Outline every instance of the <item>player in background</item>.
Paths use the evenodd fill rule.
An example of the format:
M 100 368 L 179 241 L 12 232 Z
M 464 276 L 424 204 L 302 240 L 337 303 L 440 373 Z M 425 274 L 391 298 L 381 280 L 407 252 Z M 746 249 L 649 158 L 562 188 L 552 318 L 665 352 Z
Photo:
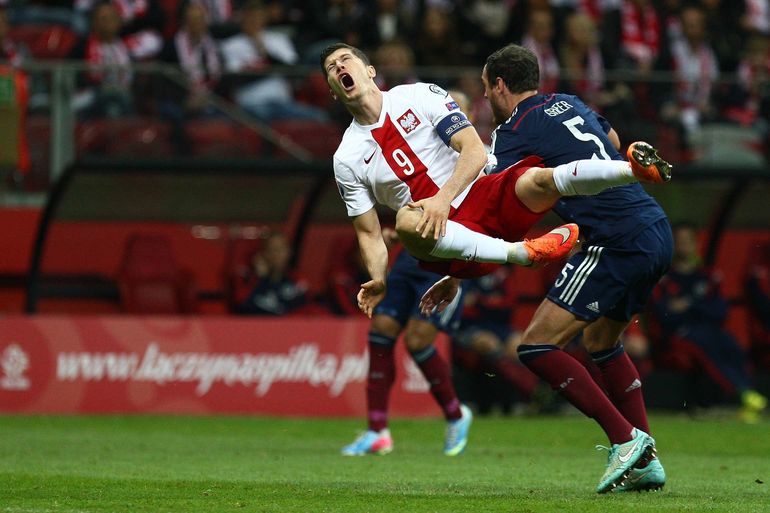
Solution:
M 594 196 L 564 196 L 555 203 L 553 210 L 564 219 L 579 224 L 582 234 L 582 250 L 569 259 L 525 331 L 518 352 L 520 361 L 585 414 L 598 422 L 611 441 L 607 468 L 597 487 L 599 493 L 615 490 L 660 489 L 665 483 L 665 472 L 657 457 L 647 418 L 639 373 L 618 340 L 634 314 L 642 311 L 656 283 L 670 267 L 672 256 L 672 234 L 666 215 L 657 202 L 636 183 L 608 189 Z M 500 171 L 523 158 L 557 168 L 577 159 L 596 159 L 600 162 L 621 161 L 619 137 L 606 120 L 589 108 L 578 97 L 562 94 L 538 95 L 539 70 L 536 56 L 529 50 L 517 45 L 508 45 L 489 56 L 482 72 L 482 80 L 498 126 L 493 135 L 493 151 Z M 650 181 L 668 181 L 671 167 L 659 158 L 654 149 L 644 143 L 633 143 L 628 149 L 628 159 L 644 167 L 650 174 Z M 607 390 L 606 395 L 579 362 L 561 349 L 582 330 L 584 345 L 599 368 Z M 428 309 L 451 298 L 452 280 L 441 280 L 423 301 L 423 308 Z
M 441 409 L 447 422 L 445 436 L 444 455 L 455 456 L 463 451 L 467 443 L 469 427 L 472 421 L 472 411 L 466 406 L 461 404 L 455 391 L 448 362 L 436 350 L 433 343 L 439 331 L 443 331 L 451 336 L 458 327 L 462 308 L 462 293 L 458 294 L 454 303 L 441 313 L 422 315 L 419 308 L 420 298 L 440 276 L 420 268 L 417 260 L 406 251 L 401 249 L 387 277 L 387 291 L 383 300 L 373 310 L 371 327 L 368 337 L 369 359 L 369 371 L 367 377 L 367 408 L 368 428 L 354 442 L 342 448 L 342 455 L 355 456 L 370 454 L 387 454 L 393 450 L 393 442 L 388 426 L 388 409 L 390 393 L 395 380 L 396 365 L 394 351 L 397 339 L 402 332 L 404 341 L 410 354 L 430 386 L 430 391 Z M 397 236 L 392 229 L 384 228 L 383 237 L 388 245 L 397 243 Z
M 754 423 L 759 421 L 761 413 L 767 406 L 767 398 L 754 389 L 749 358 L 739 342 L 724 325 L 728 316 L 729 306 L 721 291 L 721 273 L 707 267 L 701 263 L 698 251 L 697 232 L 693 225 L 683 223 L 673 227 L 674 241 L 674 256 L 671 270 L 663 277 L 653 292 L 648 311 L 648 324 L 651 332 L 656 332 L 651 352 L 655 361 L 670 361 L 674 353 L 676 360 L 686 362 L 712 380 L 722 391 L 725 397 L 739 399 L 742 405 L 739 415 L 744 422 Z
M 421 83 L 399 86 L 383 93 L 375 84 L 376 71 L 362 51 L 341 42 L 325 48 L 320 60 L 333 97 L 341 101 L 354 118 L 334 156 L 335 179 L 356 232 L 363 259 L 371 279 L 362 285 L 358 298 L 360 309 L 369 316 L 385 294 L 388 253 L 382 235 L 375 204 L 380 203 L 397 211 L 396 228 L 400 239 L 411 254 L 445 274 L 462 275 L 465 267 L 479 276 L 492 269 L 477 263 L 530 265 L 562 257 L 576 243 L 578 232 L 575 224 L 564 225 L 537 239 L 516 243 L 528 230 L 564 194 L 594 194 L 608 187 L 636 182 L 637 176 L 646 177 L 647 168 L 635 162 L 588 160 L 552 168 L 533 167 L 524 161 L 492 177 L 481 173 L 487 163 L 487 155 L 477 133 L 449 94 L 436 85 Z

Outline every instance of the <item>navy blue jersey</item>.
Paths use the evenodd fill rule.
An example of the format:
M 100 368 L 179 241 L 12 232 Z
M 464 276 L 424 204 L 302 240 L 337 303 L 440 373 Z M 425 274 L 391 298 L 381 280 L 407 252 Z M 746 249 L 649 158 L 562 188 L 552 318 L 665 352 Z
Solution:
M 588 107 L 577 96 L 562 94 L 530 96 L 518 105 L 511 118 L 497 128 L 493 134 L 492 147 L 498 163 L 493 172 L 499 172 L 524 158 L 533 157 L 546 167 L 551 167 L 582 159 L 624 160 L 622 155 L 614 148 L 607 135 L 611 127 L 607 121 Z M 666 217 L 661 207 L 639 184 L 635 183 L 606 190 L 594 196 L 563 197 L 552 209 L 565 221 L 576 223 L 580 226 L 582 239 L 590 244 L 613 244 L 629 240 L 645 228 Z

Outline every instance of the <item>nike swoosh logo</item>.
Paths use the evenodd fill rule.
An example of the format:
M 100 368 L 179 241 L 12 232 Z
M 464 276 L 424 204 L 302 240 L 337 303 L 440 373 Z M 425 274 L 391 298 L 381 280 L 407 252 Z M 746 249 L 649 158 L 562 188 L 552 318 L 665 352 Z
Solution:
M 569 239 L 571 233 L 569 229 L 564 227 L 560 227 L 553 230 L 552 229 L 552 233 L 555 233 L 562 236 L 563 241 L 559 244 L 561 245 L 565 244 Z
M 633 471 L 627 479 L 626 484 L 633 484 L 637 483 L 653 471 L 650 469 L 646 469 L 642 470 L 640 469 Z
M 577 165 L 576 163 L 575 168 L 572 172 L 573 177 L 574 176 L 577 176 Z
M 629 387 L 625 389 L 625 392 L 629 392 L 642 386 L 640 381 L 637 379 L 635 379 Z
M 369 158 L 365 158 L 364 161 L 365 164 L 369 164 L 369 163 L 373 157 L 376 152 L 376 148 L 371 155 L 370 154 Z
M 634 453 L 636 449 L 641 442 L 641 441 L 637 440 L 635 443 L 629 450 L 625 455 L 618 455 L 618 459 L 623 463 L 624 463 L 628 462 Z

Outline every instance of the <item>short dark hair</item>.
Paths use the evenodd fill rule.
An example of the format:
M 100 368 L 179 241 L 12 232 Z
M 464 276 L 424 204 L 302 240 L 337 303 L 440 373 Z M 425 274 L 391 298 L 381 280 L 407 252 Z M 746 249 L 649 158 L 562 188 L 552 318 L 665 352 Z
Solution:
M 361 50 L 355 47 L 341 42 L 335 43 L 328 46 L 321 52 L 320 59 L 320 64 L 325 77 L 327 74 L 324 64 L 327 57 L 336 51 L 344 48 L 349 50 L 357 57 L 363 61 L 366 66 L 370 66 L 370 61 L 367 55 Z
M 486 60 L 486 78 L 491 83 L 498 77 L 502 78 L 504 83 L 512 93 L 520 93 L 532 90 L 537 90 L 539 86 L 539 67 L 536 55 L 530 49 L 514 44 L 510 44 L 494 52 Z

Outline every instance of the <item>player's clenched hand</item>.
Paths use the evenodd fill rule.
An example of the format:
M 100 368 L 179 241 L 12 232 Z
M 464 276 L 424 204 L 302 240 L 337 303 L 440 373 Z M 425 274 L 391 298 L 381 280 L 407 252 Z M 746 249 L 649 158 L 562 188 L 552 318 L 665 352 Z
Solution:
M 415 202 L 411 202 L 407 205 L 411 208 L 420 208 L 423 212 L 421 217 L 416 227 L 416 231 L 421 234 L 422 239 L 432 236 L 434 240 L 438 240 L 439 236 L 445 235 L 446 231 L 446 225 L 450 209 L 450 202 L 438 195 Z
M 362 286 L 357 296 L 358 308 L 371 319 L 373 310 L 384 298 L 386 290 L 386 283 L 382 280 L 371 280 L 361 285 Z
M 421 299 L 420 304 L 420 310 L 422 314 L 427 316 L 431 314 L 435 308 L 437 312 L 443 311 L 452 301 L 458 292 L 459 288 L 460 280 L 449 276 L 446 276 L 437 282 L 428 289 Z

